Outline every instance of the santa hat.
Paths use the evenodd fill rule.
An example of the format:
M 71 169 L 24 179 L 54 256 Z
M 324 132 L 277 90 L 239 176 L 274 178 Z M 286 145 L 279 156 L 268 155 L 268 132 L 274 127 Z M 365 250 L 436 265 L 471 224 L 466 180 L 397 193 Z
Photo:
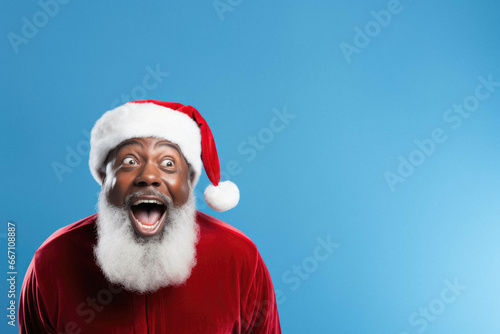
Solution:
M 199 180 L 203 164 L 207 175 L 212 184 L 207 187 L 204 193 L 205 200 L 210 207 L 217 211 L 225 211 L 237 206 L 239 199 L 239 191 L 236 185 L 230 181 L 220 182 L 220 167 L 215 144 L 211 130 L 204 119 L 194 107 L 177 103 L 149 100 L 132 101 L 107 112 L 96 122 L 91 132 L 89 164 L 91 172 L 96 181 L 102 185 L 101 175 L 106 157 L 111 150 L 127 139 L 145 137 L 154 137 L 166 139 L 178 145 L 187 161 L 194 171 L 193 189 Z

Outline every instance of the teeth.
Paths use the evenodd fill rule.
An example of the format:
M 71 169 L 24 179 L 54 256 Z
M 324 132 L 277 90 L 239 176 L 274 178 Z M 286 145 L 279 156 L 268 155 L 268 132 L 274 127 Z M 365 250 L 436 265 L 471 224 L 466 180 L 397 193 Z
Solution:
M 136 218 L 136 222 L 143 228 L 147 230 L 152 230 L 154 229 L 159 225 L 160 221 L 159 219 L 155 224 L 151 225 L 147 225 L 143 224 L 138 220 Z
M 163 205 L 163 203 L 157 200 L 150 200 L 144 199 L 140 199 L 133 203 L 135 204 L 132 205 L 137 205 L 145 203 L 155 204 L 159 205 Z

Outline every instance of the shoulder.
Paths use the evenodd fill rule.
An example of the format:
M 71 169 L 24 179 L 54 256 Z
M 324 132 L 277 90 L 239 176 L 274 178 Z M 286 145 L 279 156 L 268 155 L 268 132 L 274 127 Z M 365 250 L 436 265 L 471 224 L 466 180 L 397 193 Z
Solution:
M 255 268 L 262 260 L 257 247 L 251 239 L 238 229 L 216 218 L 198 211 L 196 216 L 198 224 L 200 228 L 200 237 L 198 245 L 198 255 L 203 257 L 203 254 L 218 262 L 230 262 L 248 268 Z
M 61 228 L 55 232 L 42 244 L 37 252 L 46 250 L 56 246 L 62 246 L 62 245 L 74 242 L 78 243 L 79 240 L 84 239 L 95 237 L 95 224 L 97 217 L 97 213 L 81 220 Z
M 39 248 L 35 253 L 34 262 L 38 270 L 48 266 L 53 267 L 54 260 L 63 261 L 84 252 L 91 251 L 96 239 L 95 222 L 98 214 L 92 215 L 62 228 L 53 233 Z
M 257 248 L 253 241 L 241 231 L 234 227 L 216 218 L 202 212 L 197 211 L 196 219 L 198 224 L 200 227 L 200 242 L 204 241 L 205 242 L 216 243 L 219 247 L 228 248 L 235 248 L 252 252 L 257 252 Z
M 242 232 L 236 228 L 218 219 L 201 212 L 197 212 L 197 221 L 200 228 L 200 238 L 197 247 L 197 270 L 204 269 L 214 275 L 224 273 L 229 280 L 227 283 L 230 287 L 230 282 L 239 281 L 242 287 L 251 287 L 257 281 L 261 284 L 272 285 L 270 277 L 266 266 L 256 246 L 252 240 Z M 223 279 L 219 277 L 219 281 Z

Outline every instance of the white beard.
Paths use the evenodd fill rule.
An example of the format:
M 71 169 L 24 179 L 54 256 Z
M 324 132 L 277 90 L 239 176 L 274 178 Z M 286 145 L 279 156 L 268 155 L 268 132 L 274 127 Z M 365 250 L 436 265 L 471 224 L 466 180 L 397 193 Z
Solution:
M 122 285 L 126 290 L 142 293 L 155 291 L 161 287 L 182 285 L 188 279 L 196 262 L 196 247 L 199 237 L 199 228 L 195 219 L 196 210 L 194 195 L 191 191 L 188 201 L 181 207 L 169 206 L 166 219 L 161 234 L 148 238 L 142 238 L 137 236 L 130 220 L 128 209 L 119 208 L 109 203 L 104 188 L 99 196 L 97 226 L 98 237 L 94 252 L 98 264 L 106 277 L 110 282 Z

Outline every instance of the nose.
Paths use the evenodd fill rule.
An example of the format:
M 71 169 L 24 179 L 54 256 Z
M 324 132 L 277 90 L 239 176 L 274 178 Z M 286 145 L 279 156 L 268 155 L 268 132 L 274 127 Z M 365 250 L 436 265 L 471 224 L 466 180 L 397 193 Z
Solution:
M 145 163 L 139 171 L 138 175 L 136 177 L 135 181 L 135 185 L 140 187 L 151 186 L 158 187 L 161 183 L 160 176 L 160 172 L 159 168 L 152 163 Z

